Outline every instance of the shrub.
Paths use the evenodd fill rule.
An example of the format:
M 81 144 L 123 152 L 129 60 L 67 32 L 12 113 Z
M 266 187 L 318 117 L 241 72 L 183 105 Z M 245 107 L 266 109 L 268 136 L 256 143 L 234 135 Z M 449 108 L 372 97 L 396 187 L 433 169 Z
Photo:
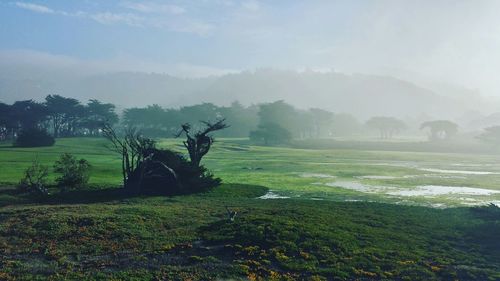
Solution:
M 48 134 L 46 130 L 37 129 L 37 128 L 22 130 L 18 135 L 14 143 L 14 146 L 21 147 L 32 147 L 51 146 L 55 144 L 55 140 L 52 136 Z
M 54 172 L 61 174 L 56 180 L 59 187 L 63 192 L 69 189 L 75 189 L 84 187 L 88 183 L 89 177 L 89 173 L 90 165 L 88 161 L 84 159 L 76 159 L 74 155 L 67 153 L 63 153 L 60 157 L 54 164 Z
M 127 186 L 143 194 L 153 194 L 176 195 L 203 192 L 220 185 L 221 179 L 214 177 L 203 165 L 197 166 L 188 161 L 181 155 L 175 152 L 164 149 L 151 148 L 144 154 L 149 155 L 134 171 L 127 181 Z
M 31 166 L 26 169 L 24 173 L 24 178 L 20 182 L 18 186 L 19 190 L 24 192 L 28 192 L 40 195 L 47 195 L 48 191 L 46 187 L 46 179 L 48 175 L 48 167 L 40 164 L 37 158 L 32 161 Z

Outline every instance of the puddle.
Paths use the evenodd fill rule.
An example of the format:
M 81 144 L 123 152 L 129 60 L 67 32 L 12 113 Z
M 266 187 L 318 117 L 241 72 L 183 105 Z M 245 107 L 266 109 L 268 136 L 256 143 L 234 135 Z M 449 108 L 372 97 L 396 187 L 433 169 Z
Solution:
M 415 168 L 418 166 L 414 163 L 408 162 L 384 162 L 372 163 L 368 162 L 368 163 L 359 162 L 358 165 L 377 166 L 387 166 L 396 167 L 411 168 Z
M 500 207 L 500 201 L 489 201 L 491 202 L 487 202 L 487 204 L 492 204 L 498 207 Z
M 491 167 L 496 165 L 494 164 L 479 164 L 463 163 L 455 163 L 450 165 L 454 166 L 469 167 Z
M 390 176 L 376 175 L 358 176 L 354 178 L 361 179 L 367 179 L 382 180 L 403 179 L 407 179 L 423 177 L 433 178 L 448 179 L 467 179 L 467 177 L 462 175 L 450 175 L 430 174 L 422 174 L 420 175 L 412 175 L 394 176 Z
M 365 176 L 359 176 L 355 178 L 362 179 L 376 179 L 385 180 L 396 179 L 405 178 L 403 177 L 391 176 L 373 175 L 369 175 Z
M 368 166 L 383 166 L 400 167 L 411 168 L 415 168 L 418 166 L 414 163 L 412 162 L 400 162 L 396 161 L 392 162 L 383 162 L 361 161 L 356 161 L 352 162 L 348 161 L 349 162 L 307 162 L 308 164 L 321 165 L 347 165 Z
M 482 196 L 495 194 L 500 192 L 500 191 L 494 190 L 467 187 L 453 186 L 427 185 L 422 186 L 418 186 L 414 189 L 403 189 L 396 191 L 392 191 L 387 193 L 388 195 L 401 196 L 432 196 L 452 194 L 469 195 L 482 195 Z
M 447 200 L 452 200 L 463 205 L 475 206 L 489 204 L 487 203 L 499 204 L 500 201 L 490 201 L 483 199 L 470 198 L 464 196 L 486 196 L 500 194 L 500 190 L 496 190 L 459 186 L 424 185 L 418 186 L 414 188 L 404 188 L 392 186 L 372 185 L 362 183 L 354 181 L 340 181 L 336 182 L 326 183 L 327 186 L 336 187 L 367 193 L 374 193 L 382 195 L 402 197 L 416 197 L 433 198 L 439 196 L 444 196 L 448 195 Z M 439 208 L 443 208 L 447 206 L 446 203 L 433 203 L 428 206 Z M 395 203 L 397 204 L 404 204 L 406 200 Z M 457 197 L 461 195 L 465 197 Z
M 424 168 L 420 168 L 419 170 L 430 172 L 440 173 L 453 174 L 457 174 L 476 175 L 485 175 L 498 174 L 500 173 L 488 171 L 478 171 L 458 170 L 448 170 L 444 169 Z
M 336 176 L 328 175 L 329 174 L 313 173 L 300 173 L 299 175 L 300 177 L 309 178 L 336 178 Z
M 291 197 L 280 195 L 271 191 L 268 191 L 266 194 L 256 198 L 261 199 L 286 199 Z
M 478 200 L 471 198 L 465 197 L 461 197 L 457 199 L 460 199 L 458 200 L 465 201 L 474 202 L 478 202 Z
M 431 207 L 436 208 L 441 208 L 439 209 L 443 208 L 446 208 L 447 206 L 446 204 L 442 203 L 434 203 L 430 205 Z
M 431 174 L 424 174 L 423 177 L 435 178 L 446 179 L 467 179 L 467 176 L 459 175 L 449 175 Z M 418 175 L 416 176 L 412 176 L 414 177 L 418 177 Z
M 337 181 L 339 182 L 326 183 L 325 185 L 333 187 L 337 187 L 368 193 L 378 193 L 386 191 L 391 190 L 397 189 L 397 187 L 383 186 L 373 185 L 363 184 L 359 182 L 349 181 Z

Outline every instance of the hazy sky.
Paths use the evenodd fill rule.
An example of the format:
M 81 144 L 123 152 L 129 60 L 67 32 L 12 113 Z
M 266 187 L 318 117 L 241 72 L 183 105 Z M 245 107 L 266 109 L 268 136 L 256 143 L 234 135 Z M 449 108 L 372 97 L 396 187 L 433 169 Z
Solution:
M 301 1 L 286 0 L 264 1 L 208 0 L 188 1 L 98 1 L 92 0 L 72 1 L 62 0 L 16 1 L 0 0 L 0 60 L 16 59 L 37 60 L 47 63 L 63 63 L 84 64 L 102 68 L 165 72 L 189 76 L 223 73 L 227 71 L 267 67 L 301 69 L 332 69 L 348 72 L 381 73 L 404 71 L 410 73 L 414 72 L 440 80 L 479 89 L 483 94 L 500 96 L 500 1 L 391 0 Z

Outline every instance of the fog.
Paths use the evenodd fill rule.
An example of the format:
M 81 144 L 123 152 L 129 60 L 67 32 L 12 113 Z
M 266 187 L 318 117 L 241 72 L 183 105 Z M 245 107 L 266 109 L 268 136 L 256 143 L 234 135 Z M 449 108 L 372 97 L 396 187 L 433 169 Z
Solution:
M 497 112 L 500 105 L 500 85 L 496 76 L 500 63 L 500 20 L 497 16 L 500 4 L 496 1 L 295 1 L 284 3 L 260 1 L 224 1 L 209 0 L 192 2 L 162 1 L 137 2 L 131 1 L 88 1 L 72 4 L 56 1 L 24 2 L 1 2 L 0 7 L 0 100 L 9 103 L 22 99 L 42 100 L 47 94 L 58 94 L 83 100 L 95 98 L 114 103 L 120 108 L 157 104 L 167 107 L 176 107 L 204 102 L 226 105 L 237 100 L 246 105 L 284 100 L 299 108 L 317 107 L 335 112 L 352 114 L 363 121 L 373 116 L 384 115 L 405 118 L 451 119 L 463 124 L 486 118 Z
M 6 0 L 0 0 L 0 280 L 478 280 L 500 280 L 500 48 L 500 0 Z

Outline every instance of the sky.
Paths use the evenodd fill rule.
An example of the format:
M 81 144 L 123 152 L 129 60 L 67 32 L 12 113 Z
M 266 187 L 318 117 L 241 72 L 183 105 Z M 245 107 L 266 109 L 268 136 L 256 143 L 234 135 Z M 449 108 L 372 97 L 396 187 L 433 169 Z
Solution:
M 201 76 L 264 68 L 352 72 L 423 77 L 475 89 L 487 96 L 500 97 L 500 16 L 500 1 L 474 0 L 310 0 L 306 1 L 292 0 L 261 1 L 257 0 L 164 0 L 138 1 L 108 0 L 104 1 L 88 0 L 74 1 L 58 0 L 16 1 L 0 0 L 0 60 L 26 60 L 49 64 L 71 64 L 108 70 L 129 70 L 168 73 L 181 76 Z

